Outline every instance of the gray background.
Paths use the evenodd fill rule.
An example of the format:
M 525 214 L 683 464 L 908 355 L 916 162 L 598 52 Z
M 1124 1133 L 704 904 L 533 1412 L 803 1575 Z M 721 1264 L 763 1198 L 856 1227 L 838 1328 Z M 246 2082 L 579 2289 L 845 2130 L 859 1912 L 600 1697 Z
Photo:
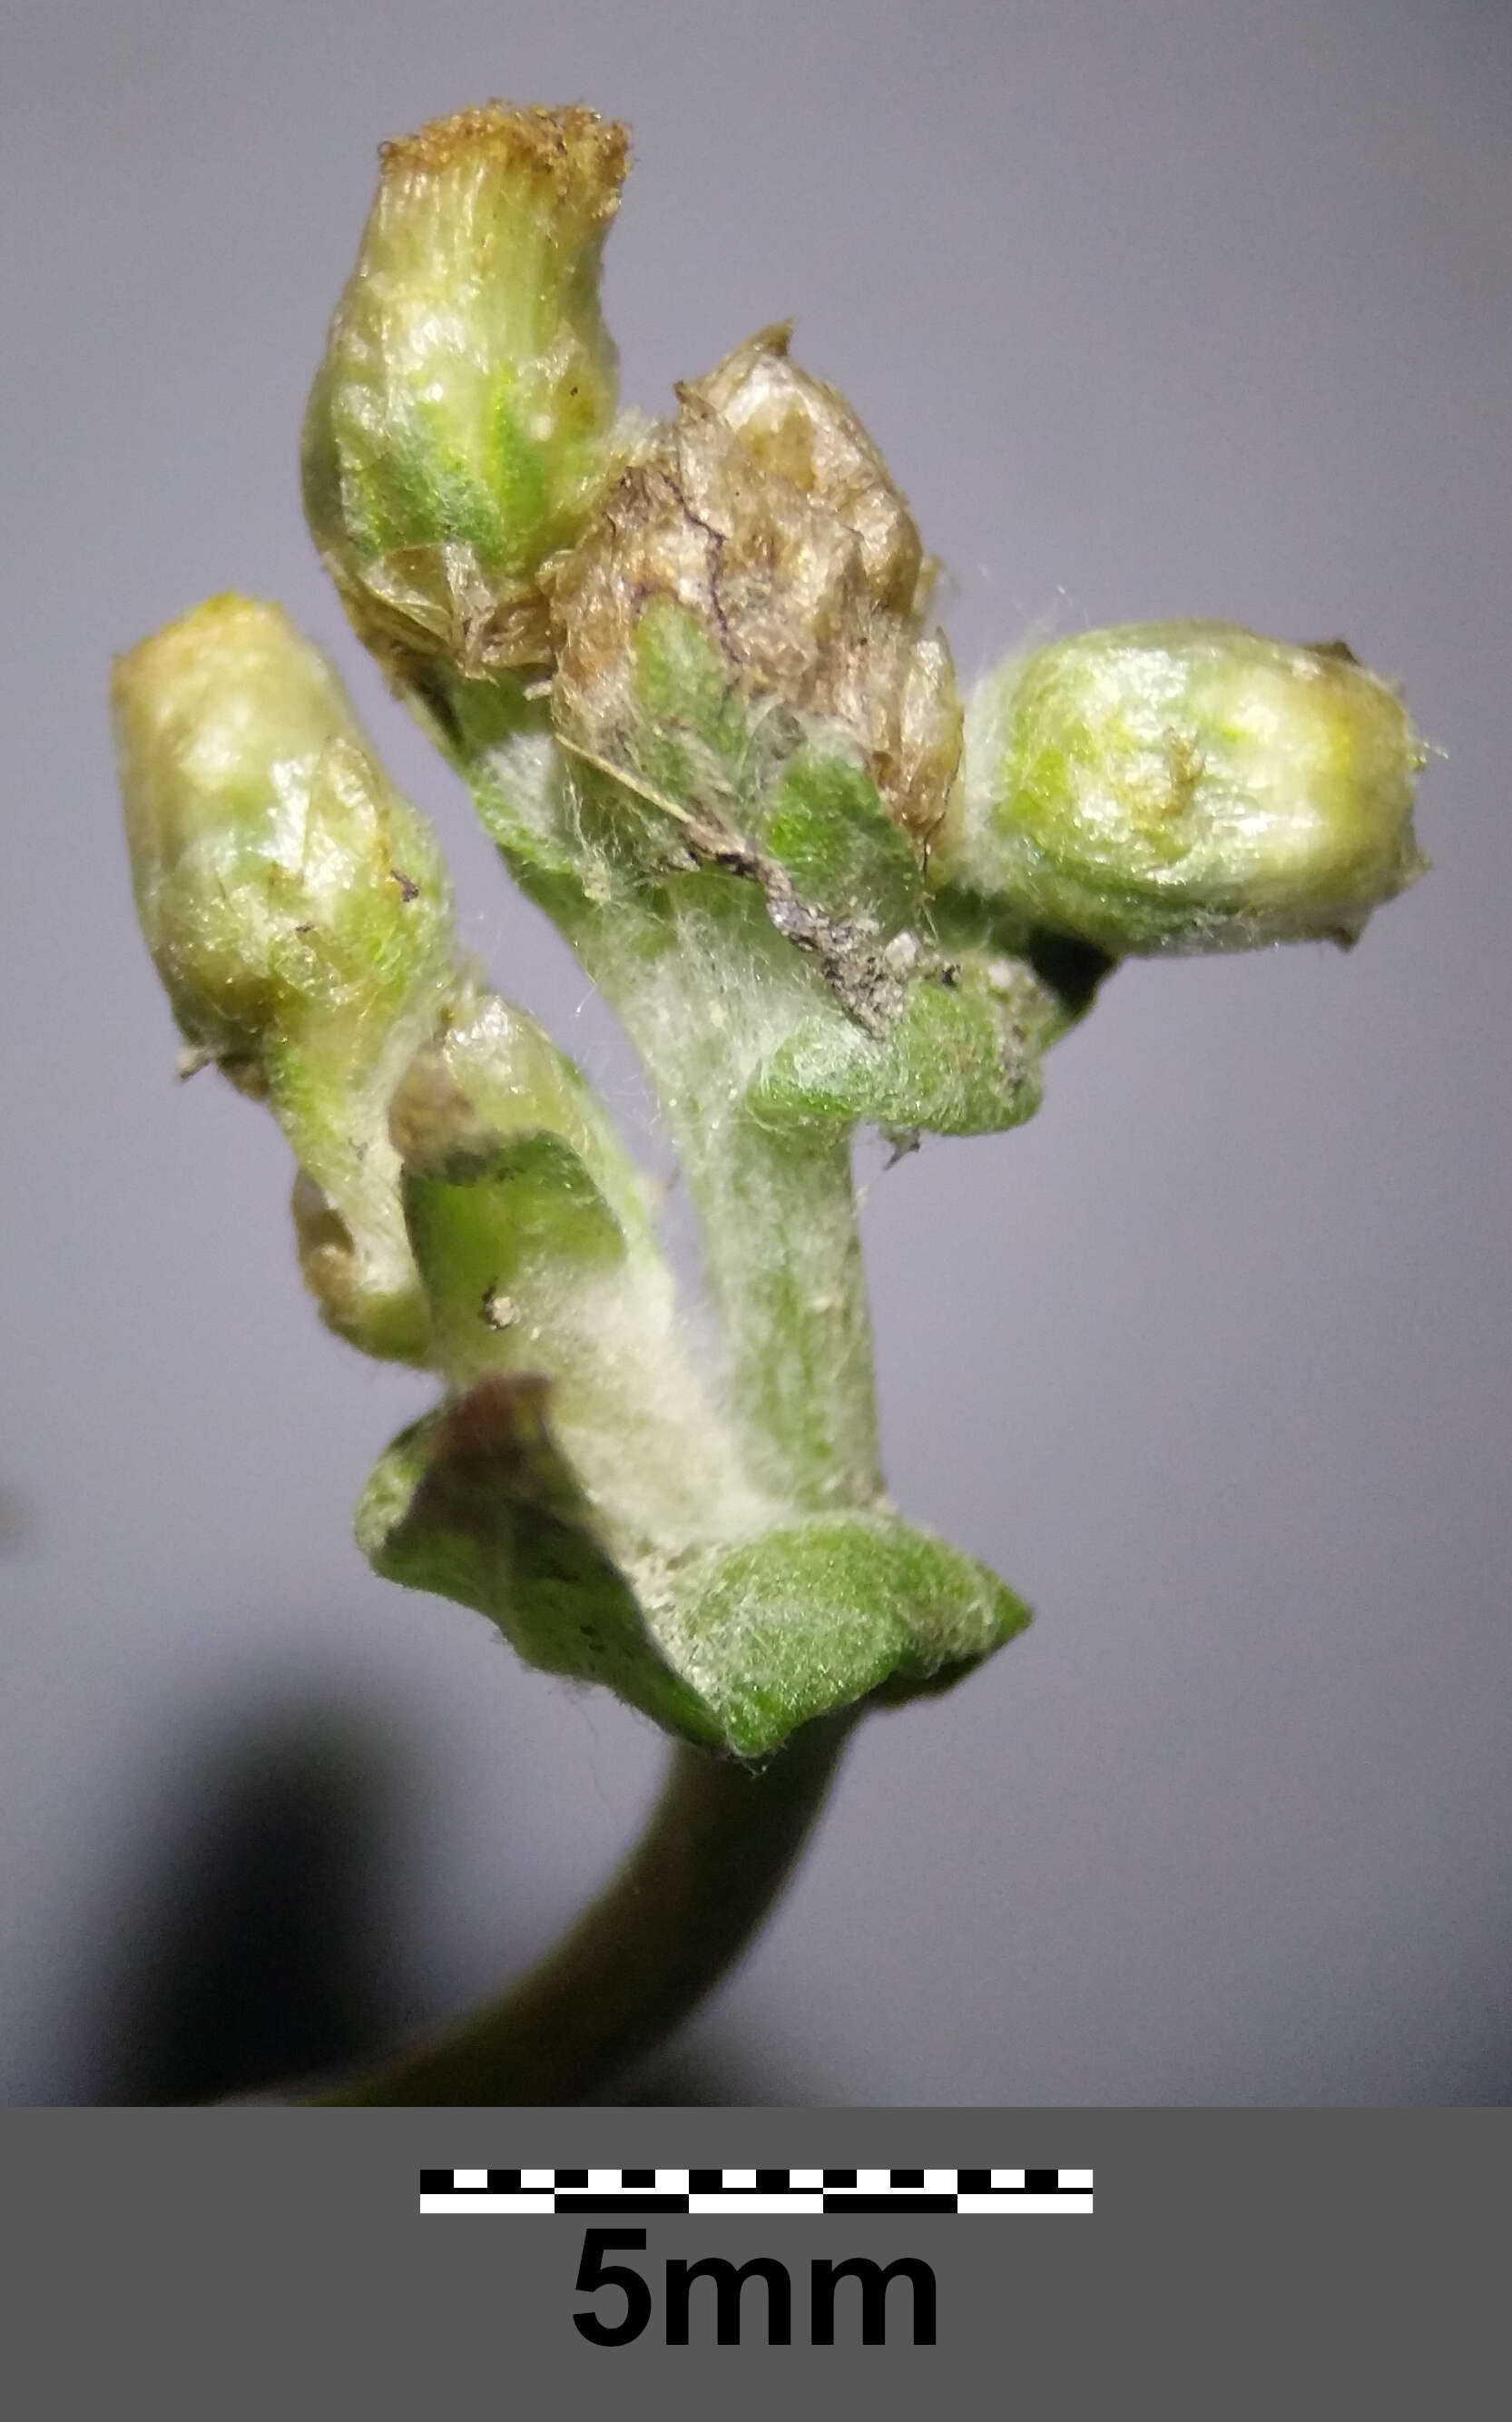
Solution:
M 368 200 L 376 139 L 486 95 L 586 101 L 632 121 L 639 161 L 609 256 L 626 397 L 652 407 L 758 324 L 794 313 L 801 358 L 848 389 L 884 447 L 955 586 L 949 628 L 967 676 L 1031 632 L 1194 611 L 1353 646 L 1405 684 L 1435 744 L 1419 827 L 1437 872 L 1346 957 L 1321 950 L 1124 972 L 1052 1065 L 1045 1111 L 1019 1136 L 927 1148 L 874 1185 L 866 1210 L 891 1478 L 903 1503 L 1000 1567 L 1040 1611 L 1036 1629 L 955 1695 L 865 1728 L 807 1869 L 753 1958 L 688 2035 L 683 2098 L 793 2104 L 1504 2101 L 1512 2072 L 1507 1533 L 1508 395 L 1512 393 L 1512 16 L 1472 1 L 1185 6 L 1178 0 L 744 8 L 264 0 L 247 9 L 52 4 L 0 35 L 4 363 L 5 1017 L 0 1621 L 0 2092 L 15 2102 L 120 2091 L 116 2052 L 218 1823 L 211 1783 L 287 1753 L 351 1806 L 390 2019 L 458 2007 L 542 1944 L 613 1857 L 655 1785 L 659 1742 L 616 1705 L 522 1673 L 476 1617 L 372 1581 L 348 1539 L 349 1511 L 372 1455 L 427 1391 L 342 1351 L 306 1312 L 286 1233 L 287 1153 L 265 1121 L 211 1078 L 175 1088 L 172 1030 L 132 920 L 102 707 L 109 653 L 226 585 L 283 598 L 338 655 L 396 770 L 441 823 L 464 893 L 466 938 L 635 1113 L 635 1075 L 560 945 L 507 889 L 454 789 L 350 642 L 301 527 L 293 457 L 302 399 Z

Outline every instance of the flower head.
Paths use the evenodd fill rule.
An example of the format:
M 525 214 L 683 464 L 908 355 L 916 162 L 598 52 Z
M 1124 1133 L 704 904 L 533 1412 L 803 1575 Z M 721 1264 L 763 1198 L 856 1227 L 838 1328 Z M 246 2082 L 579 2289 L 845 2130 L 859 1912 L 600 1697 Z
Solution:
M 382 148 L 380 186 L 308 404 L 304 439 L 304 506 L 314 537 L 359 634 L 401 678 L 438 653 L 470 676 L 542 661 L 547 620 L 538 577 L 543 564 L 575 539 L 604 480 L 616 410 L 616 354 L 599 311 L 599 263 L 629 158 L 625 130 L 584 108 L 515 110 L 497 102 L 435 122 Z
M 1358 663 L 1342 642 L 1295 646 L 1221 622 L 1196 621 L 1104 629 L 1052 645 L 990 679 L 973 700 L 966 781 L 958 794 L 936 860 L 937 875 L 1005 900 L 1039 923 L 1076 935 L 1114 953 L 1221 951 L 1304 938 L 1357 939 L 1372 911 L 1424 871 L 1412 827 L 1413 782 L 1425 755 L 1396 690 Z

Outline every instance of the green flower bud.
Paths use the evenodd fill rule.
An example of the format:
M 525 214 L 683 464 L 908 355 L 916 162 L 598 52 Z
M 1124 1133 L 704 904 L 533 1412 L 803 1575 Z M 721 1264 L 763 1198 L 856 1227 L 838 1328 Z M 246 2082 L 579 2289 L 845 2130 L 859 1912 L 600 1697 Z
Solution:
M 1426 756 L 1396 690 L 1359 664 L 1342 642 L 1293 646 L 1217 621 L 1114 627 L 1055 644 L 990 678 L 974 698 L 968 719 L 967 769 L 931 867 L 932 879 L 975 889 L 1043 925 L 1080 936 L 1115 954 L 1219 951 L 1317 937 L 1352 944 L 1374 910 L 1425 871 L 1412 828 L 1413 782 Z
M 306 1172 L 295 1199 L 305 1272 L 333 1325 L 372 1352 L 418 1355 L 424 1344 L 424 1312 L 403 1231 L 397 1161 L 386 1134 L 387 1100 L 401 1070 L 432 1030 L 454 983 L 448 883 L 433 835 L 372 760 L 335 672 L 276 606 L 225 595 L 198 607 L 117 660 L 112 692 L 133 887 L 142 928 L 184 1038 L 249 1093 L 269 1099 Z
M 583 108 L 511 110 L 496 103 L 428 125 L 416 135 L 383 146 L 380 187 L 307 408 L 304 443 L 304 504 L 312 534 L 359 634 L 398 678 L 415 679 L 438 653 L 470 676 L 546 660 L 548 619 L 537 575 L 577 537 L 607 476 L 616 401 L 616 353 L 599 312 L 600 257 L 629 158 L 626 131 Z

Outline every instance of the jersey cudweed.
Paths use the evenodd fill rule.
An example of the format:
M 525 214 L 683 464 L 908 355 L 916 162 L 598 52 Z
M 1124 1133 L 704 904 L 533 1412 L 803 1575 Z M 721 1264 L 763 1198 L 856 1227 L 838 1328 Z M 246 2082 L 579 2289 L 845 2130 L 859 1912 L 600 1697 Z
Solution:
M 1421 872 L 1411 818 L 1421 749 L 1398 695 L 1336 643 L 1296 647 L 1212 621 L 1083 634 L 992 672 L 964 702 L 929 605 L 934 573 L 904 498 L 847 401 L 791 361 L 786 328 L 764 330 L 678 390 L 676 415 L 653 425 L 619 412 L 598 269 L 629 156 L 625 132 L 587 112 L 489 105 L 383 148 L 379 191 L 309 401 L 303 458 L 308 523 L 355 631 L 457 768 L 514 879 L 560 926 L 638 1047 L 701 1224 L 713 1357 L 695 1351 L 656 1231 L 653 1198 L 589 1084 L 538 1027 L 458 961 L 437 841 L 380 770 L 334 672 L 274 606 L 220 597 L 138 646 L 116 668 L 119 758 L 139 917 L 184 1038 L 274 1110 L 295 1151 L 301 1263 L 326 1320 L 357 1346 L 433 1368 L 441 1401 L 381 1459 L 358 1513 L 359 1540 L 380 1573 L 483 1611 L 534 1664 L 603 1681 L 688 1742 L 756 1761 L 814 1720 L 954 1680 L 1029 1619 L 1003 1582 L 893 1508 L 879 1467 L 869 1336 L 850 1170 L 853 1129 L 973 1135 L 1012 1127 L 1037 1106 L 1043 1060 L 1121 956 L 1358 936 L 1370 914 Z

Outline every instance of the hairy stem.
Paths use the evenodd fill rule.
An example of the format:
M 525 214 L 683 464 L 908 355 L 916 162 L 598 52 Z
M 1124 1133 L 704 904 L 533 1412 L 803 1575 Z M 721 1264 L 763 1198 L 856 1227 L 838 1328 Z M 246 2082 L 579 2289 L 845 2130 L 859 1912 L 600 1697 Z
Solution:
M 767 1130 L 742 1109 L 719 1132 L 685 1136 L 680 1162 L 703 1227 L 705 1278 L 727 1349 L 735 1409 L 752 1443 L 752 1457 L 762 1479 L 806 1511 L 870 1503 L 881 1493 L 868 1309 L 856 1227 L 848 1133 L 828 1129 Z
M 748 1108 L 748 1090 L 764 1056 L 793 1018 L 795 987 L 807 982 L 753 886 L 724 877 L 695 878 L 652 927 L 592 913 L 566 922 L 567 936 L 637 1047 L 699 1220 L 706 1290 L 721 1333 L 731 1407 L 743 1431 L 753 1476 L 788 1505 L 817 1512 L 873 1503 L 881 1493 L 868 1303 L 850 1172 L 850 1132 L 835 1124 L 765 1125 Z M 805 991 L 797 990 L 798 1014 L 809 1005 Z
M 623 1867 L 559 1944 L 506 1996 L 429 2047 L 313 2100 L 324 2105 L 502 2105 L 577 2103 L 590 2098 L 687 2016 L 743 1950 L 782 1888 L 818 1813 L 850 1733 L 854 1708 L 806 1725 L 759 1771 L 679 1746 L 645 1832 Z

